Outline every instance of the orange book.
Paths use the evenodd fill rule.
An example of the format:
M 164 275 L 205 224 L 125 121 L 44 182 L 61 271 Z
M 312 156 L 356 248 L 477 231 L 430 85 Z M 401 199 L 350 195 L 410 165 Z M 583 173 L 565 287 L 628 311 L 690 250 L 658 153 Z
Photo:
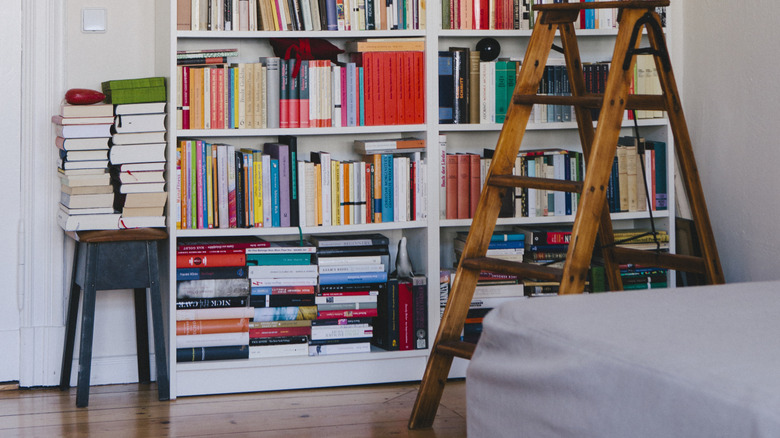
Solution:
M 202 68 L 190 68 L 190 79 L 189 83 L 190 87 L 190 129 L 203 129 L 203 72 Z
M 257 328 L 253 328 L 249 329 L 249 334 L 250 338 L 280 337 L 287 336 L 311 336 L 311 326 L 294 326 L 292 327 L 279 327 Z
M 445 163 L 446 181 L 446 219 L 458 219 L 458 213 L 457 204 L 458 202 L 458 182 L 457 178 L 458 168 L 458 157 L 454 154 L 447 154 Z
M 204 267 L 233 266 L 242 266 L 246 265 L 246 258 L 245 254 L 241 253 L 211 254 L 200 253 L 198 254 L 177 254 L 177 268 Z
M 244 332 L 249 331 L 249 318 L 239 318 L 237 319 L 223 319 L 201 320 L 184 320 L 176 322 L 177 336 L 184 335 L 206 334 L 213 333 L 223 333 Z
M 470 200 L 469 201 L 470 187 L 470 160 L 468 154 L 457 154 L 457 219 L 465 219 L 469 218 Z
M 395 63 L 395 57 L 393 52 L 385 52 L 380 55 L 382 59 L 380 69 L 382 77 L 381 81 L 384 86 L 383 94 L 382 98 L 384 103 L 383 107 L 384 111 L 385 125 L 392 125 L 396 124 L 397 117 L 397 110 L 394 104 L 395 84 L 393 80 L 393 74 Z
M 351 213 L 352 207 L 350 176 L 352 170 L 350 162 L 341 162 L 341 174 L 342 178 L 341 189 L 343 201 L 344 218 L 343 223 L 347 225 L 351 224 Z
M 372 160 L 371 164 L 373 169 L 373 204 L 372 209 L 374 213 L 373 217 L 374 219 L 374 223 L 382 223 L 382 176 L 381 155 L 376 154 L 371 156 Z
M 469 195 L 469 217 L 473 218 L 475 215 L 480 196 L 481 187 L 480 182 L 481 182 L 480 167 L 480 156 L 477 154 L 469 154 L 470 169 L 469 170 L 469 186 L 470 190 Z

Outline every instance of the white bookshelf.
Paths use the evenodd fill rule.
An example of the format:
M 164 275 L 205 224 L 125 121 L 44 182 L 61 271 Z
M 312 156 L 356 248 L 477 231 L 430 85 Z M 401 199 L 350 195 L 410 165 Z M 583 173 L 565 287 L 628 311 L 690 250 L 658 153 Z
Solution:
M 175 155 L 177 137 L 197 138 L 244 147 L 259 146 L 283 134 L 298 136 L 299 156 L 308 157 L 310 151 L 327 149 L 337 159 L 358 158 L 352 150 L 352 139 L 415 135 L 426 138 L 428 171 L 428 218 L 421 221 L 322 227 L 300 227 L 301 235 L 344 233 L 353 234 L 380 232 L 390 238 L 391 263 L 395 260 L 397 241 L 405 235 L 410 243 L 409 250 L 415 270 L 428 275 L 429 346 L 439 326 L 439 269 L 451 266 L 453 256 L 451 239 L 457 231 L 467 230 L 472 220 L 447 220 L 438 217 L 439 193 L 438 185 L 439 133 L 448 135 L 448 152 L 481 151 L 483 147 L 494 148 L 502 125 L 496 124 L 440 125 L 438 121 L 438 51 L 453 46 L 474 46 L 479 39 L 488 36 L 498 39 L 502 45 L 502 55 L 522 57 L 532 31 L 457 31 L 440 29 L 440 2 L 427 2 L 427 29 L 404 31 L 290 32 L 176 31 L 176 0 L 156 0 L 157 32 L 156 65 L 158 74 L 169 78 L 168 178 L 170 191 L 168 212 L 170 237 L 163 268 L 166 311 L 172 399 L 178 396 L 322 387 L 418 380 L 422 378 L 429 350 L 387 352 L 380 350 L 360 354 L 291 358 L 250 359 L 176 363 L 175 318 L 176 299 L 175 262 L 177 238 L 257 236 L 274 240 L 299 238 L 299 228 L 272 228 L 176 230 Z M 215 47 L 238 47 L 240 56 L 234 62 L 255 62 L 259 56 L 273 56 L 268 38 L 324 38 L 343 48 L 345 42 L 358 38 L 425 37 L 426 124 L 415 125 L 330 128 L 226 130 L 177 130 L 175 120 L 176 50 Z M 667 142 L 669 210 L 654 212 L 658 228 L 669 230 L 674 248 L 673 144 L 666 119 L 639 120 L 643 137 Z M 554 147 L 581 150 L 575 123 L 531 123 L 523 148 Z M 584 62 L 610 59 L 616 30 L 586 30 L 578 34 Z M 572 224 L 573 216 L 499 219 L 498 226 Z M 647 213 L 618 213 L 613 216 L 616 229 L 647 224 Z M 464 375 L 465 361 L 453 368 L 453 375 Z M 632 124 L 626 121 L 624 135 L 628 135 Z

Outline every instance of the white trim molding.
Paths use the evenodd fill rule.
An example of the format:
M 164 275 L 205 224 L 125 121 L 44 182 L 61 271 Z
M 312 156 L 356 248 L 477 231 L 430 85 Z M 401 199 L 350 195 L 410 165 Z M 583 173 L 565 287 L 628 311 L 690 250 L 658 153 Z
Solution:
M 20 387 L 49 386 L 58 384 L 64 329 L 64 236 L 55 219 L 59 181 L 56 175 L 56 159 L 53 147 L 54 137 L 50 119 L 60 104 L 58 96 L 63 96 L 64 0 L 24 0 L 22 5 L 22 78 L 21 129 L 21 176 L 19 292 L 21 351 Z

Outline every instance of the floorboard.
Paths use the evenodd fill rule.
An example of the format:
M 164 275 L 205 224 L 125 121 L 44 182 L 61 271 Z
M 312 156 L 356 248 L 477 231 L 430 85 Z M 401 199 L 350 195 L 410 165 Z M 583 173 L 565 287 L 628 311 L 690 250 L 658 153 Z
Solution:
M 5 437 L 132 437 L 164 436 L 211 437 L 218 436 L 245 437 L 321 437 L 325 436 L 354 437 L 466 437 L 465 380 L 448 381 L 433 428 L 421 431 L 409 431 L 406 426 L 419 386 L 418 382 L 367 386 L 191 397 L 182 397 L 170 402 L 158 402 L 156 386 L 137 384 L 96 386 L 90 387 L 90 405 L 86 408 L 75 407 L 76 390 L 60 391 L 55 388 L 17 389 L 0 391 L 0 436 Z

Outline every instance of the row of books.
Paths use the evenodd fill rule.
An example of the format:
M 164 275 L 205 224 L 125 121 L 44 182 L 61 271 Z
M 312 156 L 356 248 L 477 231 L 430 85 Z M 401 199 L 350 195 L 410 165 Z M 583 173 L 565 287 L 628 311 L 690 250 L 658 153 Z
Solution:
M 424 61 L 422 52 L 368 52 L 352 58 L 359 62 L 349 62 L 343 67 L 332 65 L 331 61 L 265 58 L 259 63 L 219 64 L 203 66 L 183 65 L 177 67 L 182 86 L 179 93 L 178 124 L 183 129 L 241 129 L 292 128 L 420 124 L 424 122 Z
M 420 0 L 389 0 L 385 1 L 369 0 L 177 0 L 177 30 L 213 31 L 343 31 L 424 29 L 426 24 L 425 15 L 425 2 Z
M 486 30 L 531 29 L 531 0 L 444 0 L 441 5 L 442 21 L 442 29 L 469 29 Z
M 441 173 L 444 177 L 444 185 L 441 189 L 443 196 L 443 219 L 466 219 L 474 217 L 482 188 L 492 159 L 493 150 L 485 149 L 482 156 L 472 153 L 444 153 Z M 499 217 L 530 217 L 576 215 L 579 194 L 574 193 L 554 192 L 545 190 L 516 188 L 508 191 L 502 199 L 502 205 Z M 513 173 L 517 175 L 577 181 L 581 181 L 584 174 L 582 154 L 578 152 L 556 149 L 523 151 L 516 157 Z
M 643 140 L 637 141 L 632 137 L 620 137 L 607 188 L 607 201 L 611 212 L 625 212 L 648 211 L 648 197 L 651 210 L 667 210 L 667 185 L 666 142 Z
M 446 51 L 440 51 L 438 55 L 439 93 L 439 124 L 483 123 L 503 123 L 510 104 L 522 60 L 500 58 L 494 61 L 480 61 L 479 52 L 463 47 L 452 47 Z M 560 58 L 551 58 L 547 62 L 538 90 L 538 94 L 566 96 L 571 94 L 570 84 L 564 60 Z M 631 87 L 632 92 L 638 94 L 660 94 L 660 84 L 652 55 L 637 55 Z M 582 64 L 586 93 L 604 93 L 610 66 L 609 62 L 587 62 Z M 535 104 L 530 122 L 538 123 L 572 122 L 574 113 L 572 106 Z M 635 116 L 639 119 L 663 117 L 663 111 L 637 110 Z M 633 119 L 633 112 L 626 111 L 626 119 Z M 599 112 L 593 109 L 592 116 L 597 121 Z
M 200 140 L 180 140 L 177 148 L 179 184 L 177 192 L 180 216 L 176 223 L 181 229 L 322 226 L 422 220 L 426 217 L 427 188 L 427 166 L 420 149 L 398 149 L 365 155 L 363 160 L 335 160 L 327 151 L 312 152 L 309 160 L 298 159 L 297 137 L 280 135 L 277 143 L 265 143 L 262 150 L 238 149 L 233 145 L 213 144 Z
M 370 352 L 372 344 L 386 350 L 427 349 L 427 283 L 423 275 L 401 280 L 388 277 L 389 255 L 389 239 L 380 233 L 356 236 L 312 236 L 311 241 L 269 242 L 256 238 L 215 242 L 193 240 L 180 242 L 177 251 L 177 361 L 184 361 L 294 356 Z M 374 331 L 375 324 L 382 324 L 378 331 Z

